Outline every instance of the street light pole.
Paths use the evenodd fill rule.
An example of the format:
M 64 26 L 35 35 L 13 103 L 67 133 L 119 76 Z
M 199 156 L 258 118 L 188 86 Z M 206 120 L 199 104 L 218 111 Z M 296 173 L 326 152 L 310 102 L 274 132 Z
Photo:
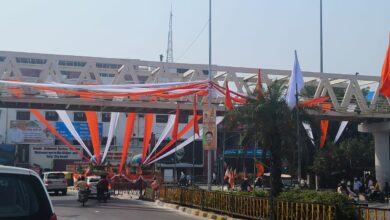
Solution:
M 210 84 L 212 80 L 211 59 L 211 51 L 212 53 L 211 46 L 211 0 L 209 0 L 209 62 L 208 66 L 209 80 Z M 210 191 L 211 189 L 211 166 L 212 150 L 208 150 L 208 154 L 207 179 L 208 190 Z M 208 108 L 211 109 L 211 103 L 212 99 L 211 94 L 212 91 L 210 86 L 209 84 L 208 95 Z

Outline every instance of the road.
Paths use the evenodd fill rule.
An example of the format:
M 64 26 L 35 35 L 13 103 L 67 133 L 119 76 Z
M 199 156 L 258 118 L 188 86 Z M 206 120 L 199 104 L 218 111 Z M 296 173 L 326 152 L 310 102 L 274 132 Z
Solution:
M 75 191 L 68 191 L 68 195 L 64 196 L 60 196 L 50 195 L 54 208 L 55 213 L 57 214 L 58 220 L 87 220 L 91 219 L 96 220 L 105 220 L 114 219 L 118 220 L 125 219 L 160 220 L 189 220 L 200 219 L 199 217 L 191 216 L 180 212 L 176 210 L 169 209 L 156 206 L 154 203 L 142 201 L 136 199 L 132 199 L 127 197 L 115 198 L 110 199 L 107 203 L 100 203 L 95 199 L 90 199 L 85 207 L 82 207 L 80 203 L 77 200 Z

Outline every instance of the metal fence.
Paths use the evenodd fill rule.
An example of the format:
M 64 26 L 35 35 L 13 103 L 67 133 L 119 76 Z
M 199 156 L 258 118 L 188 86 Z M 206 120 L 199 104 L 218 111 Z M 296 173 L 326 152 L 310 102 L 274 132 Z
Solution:
M 359 220 L 390 220 L 390 209 L 375 208 L 365 207 L 359 207 L 358 210 Z
M 292 202 L 276 200 L 272 200 L 268 198 L 263 198 L 251 196 L 246 196 L 223 192 L 217 191 L 207 191 L 203 190 L 174 187 L 162 187 L 159 195 L 160 199 L 166 202 L 199 208 L 203 210 L 209 210 L 226 215 L 243 217 L 253 219 L 270 219 L 273 215 L 273 219 L 282 220 L 292 219 L 307 220 L 332 220 L 337 218 L 336 213 L 336 206 L 327 204 L 303 203 Z

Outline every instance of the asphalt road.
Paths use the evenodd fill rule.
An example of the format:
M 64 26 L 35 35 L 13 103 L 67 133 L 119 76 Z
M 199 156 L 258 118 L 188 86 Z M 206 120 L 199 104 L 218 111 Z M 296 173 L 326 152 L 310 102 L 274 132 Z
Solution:
M 136 199 L 124 198 L 112 198 L 106 203 L 100 203 L 95 199 L 89 199 L 85 207 L 82 207 L 80 203 L 77 200 L 75 191 L 68 191 L 68 195 L 64 196 L 59 195 L 57 196 L 51 194 L 50 197 L 53 204 L 55 213 L 57 214 L 58 220 L 87 220 L 91 219 L 96 220 L 109 220 L 113 219 L 118 220 L 124 219 L 157 220 L 187 220 L 200 219 L 199 217 L 191 216 L 180 212 L 176 210 L 169 209 L 156 206 L 154 203 L 142 201 Z

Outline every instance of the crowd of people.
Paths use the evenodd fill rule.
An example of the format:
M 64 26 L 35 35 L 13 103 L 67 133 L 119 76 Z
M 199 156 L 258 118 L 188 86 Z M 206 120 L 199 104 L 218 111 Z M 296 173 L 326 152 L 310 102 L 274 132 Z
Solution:
M 367 180 L 360 178 L 355 177 L 353 181 L 348 181 L 342 180 L 339 184 L 337 190 L 338 193 L 348 196 L 358 201 L 362 196 L 366 201 L 389 202 L 390 191 L 389 182 L 385 182 L 383 189 L 381 187 L 379 183 L 376 179 L 372 177 L 368 177 Z

